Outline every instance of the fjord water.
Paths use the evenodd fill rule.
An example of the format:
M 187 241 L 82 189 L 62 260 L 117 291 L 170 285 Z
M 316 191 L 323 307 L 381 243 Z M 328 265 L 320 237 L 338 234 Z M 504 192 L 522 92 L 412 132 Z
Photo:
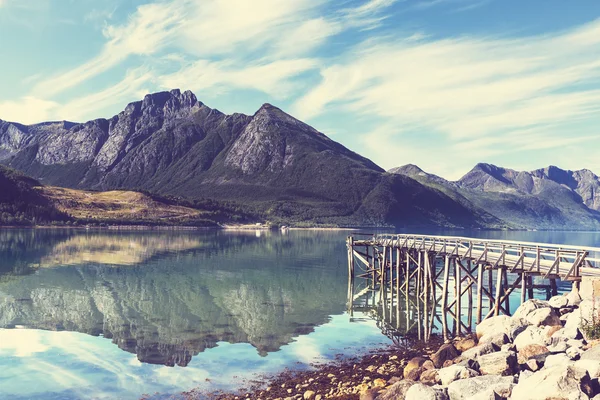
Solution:
M 390 342 L 370 319 L 356 313 L 352 319 L 346 314 L 347 270 L 345 231 L 236 232 L 220 231 L 146 231 L 134 232 L 33 229 L 17 230 L 0 230 L 0 398 L 46 399 L 103 398 L 135 399 L 146 393 L 173 394 L 198 387 L 208 390 L 238 388 L 257 375 L 277 373 L 285 368 L 307 368 L 310 363 L 331 360 L 338 354 L 351 355 Z M 598 246 L 600 233 L 566 232 L 434 232 L 429 233 Z

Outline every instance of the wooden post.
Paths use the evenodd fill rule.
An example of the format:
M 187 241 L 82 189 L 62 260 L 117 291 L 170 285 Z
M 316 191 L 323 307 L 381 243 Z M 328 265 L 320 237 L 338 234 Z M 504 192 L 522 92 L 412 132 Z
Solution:
M 421 251 L 418 252 L 417 267 L 417 278 L 416 291 L 417 299 L 421 299 L 421 295 L 422 267 L 422 255 Z
M 528 275 L 528 284 L 527 282 L 528 288 L 528 297 L 529 299 L 533 299 L 534 297 L 533 278 L 531 275 Z
M 442 296 L 442 322 L 444 333 L 444 338 L 447 338 L 448 329 L 447 324 L 448 299 L 448 285 L 449 279 L 450 261 L 450 257 L 446 254 L 445 258 L 444 269 L 443 283 Z
M 509 284 L 508 279 L 507 269 L 506 267 L 502 267 L 503 275 L 503 279 L 504 291 L 503 289 L 504 295 L 508 293 Z M 505 309 L 510 315 L 510 302 L 509 297 L 511 296 L 506 295 L 505 302 Z
M 522 272 L 521 277 L 522 275 L 521 288 L 521 303 L 523 303 L 525 302 L 526 294 L 527 280 L 527 276 L 525 272 Z
M 469 277 L 468 294 L 468 301 L 467 320 L 468 320 L 467 327 L 472 328 L 473 295 L 472 284 L 472 282 Z M 466 259 L 465 261 L 467 269 L 469 270 L 469 273 L 471 273 L 471 265 L 470 260 Z
M 502 291 L 503 284 L 502 283 L 503 268 L 501 267 L 497 267 L 498 268 L 496 284 L 495 310 L 494 315 L 497 316 L 499 315 L 500 303 Z
M 461 320 L 462 322 L 461 313 L 462 309 L 461 308 L 461 296 L 462 282 L 460 266 L 456 259 L 454 260 L 455 268 L 455 312 L 457 327 L 456 333 L 459 337 L 461 334 Z
M 483 264 L 479 264 L 478 267 L 477 290 L 477 324 L 479 324 L 482 320 L 482 311 L 483 289 L 483 272 L 484 268 Z

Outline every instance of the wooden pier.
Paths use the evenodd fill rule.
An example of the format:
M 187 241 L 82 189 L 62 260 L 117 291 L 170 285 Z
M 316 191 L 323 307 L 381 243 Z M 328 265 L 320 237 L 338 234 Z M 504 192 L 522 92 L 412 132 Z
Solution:
M 410 330 L 410 319 L 418 318 L 419 336 L 429 336 L 434 326 L 434 320 L 439 321 L 443 335 L 460 335 L 471 330 L 474 322 L 478 323 L 491 316 L 511 313 L 519 304 L 541 290 L 549 297 L 558 294 L 558 286 L 564 287 L 565 283 L 577 287 L 583 277 L 600 277 L 600 248 L 586 248 L 578 246 L 437 236 L 380 234 L 347 238 L 349 278 L 348 295 L 351 314 L 357 307 L 366 306 L 380 310 L 384 320 L 394 321 L 397 326 L 404 324 L 406 331 Z

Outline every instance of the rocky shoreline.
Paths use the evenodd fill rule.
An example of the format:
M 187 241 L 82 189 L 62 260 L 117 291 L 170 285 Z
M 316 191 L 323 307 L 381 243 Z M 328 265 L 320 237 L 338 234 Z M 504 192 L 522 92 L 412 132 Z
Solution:
M 363 357 L 320 366 L 315 370 L 299 372 L 287 372 L 238 393 L 214 393 L 209 395 L 192 391 L 184 394 L 187 399 L 241 400 L 245 399 L 306 400 L 339 399 L 376 400 L 488 400 L 495 399 L 534 400 L 600 400 L 600 340 L 590 338 L 582 327 L 582 321 L 590 321 L 598 314 L 596 294 L 591 294 L 582 299 L 578 291 L 554 297 L 548 301 L 528 300 L 517 309 L 512 316 L 498 316 L 487 319 L 478 325 L 473 335 L 444 342 L 436 337 L 427 343 L 413 344 L 406 348 L 390 348 Z

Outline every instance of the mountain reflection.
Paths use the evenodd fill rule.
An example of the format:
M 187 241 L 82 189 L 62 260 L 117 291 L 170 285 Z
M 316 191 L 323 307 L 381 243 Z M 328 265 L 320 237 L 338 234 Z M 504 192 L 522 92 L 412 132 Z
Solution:
M 285 236 L 275 233 L 258 235 L 221 232 L 141 232 L 131 233 L 96 231 L 36 230 L 6 230 L 0 233 L 0 328 L 26 327 L 35 329 L 75 331 L 109 338 L 122 349 L 137 354 L 139 360 L 147 363 L 186 366 L 194 356 L 221 341 L 251 343 L 262 356 L 277 350 L 295 337 L 312 331 L 314 327 L 327 322 L 330 315 L 344 312 L 346 285 L 344 234 L 336 233 L 293 232 Z

